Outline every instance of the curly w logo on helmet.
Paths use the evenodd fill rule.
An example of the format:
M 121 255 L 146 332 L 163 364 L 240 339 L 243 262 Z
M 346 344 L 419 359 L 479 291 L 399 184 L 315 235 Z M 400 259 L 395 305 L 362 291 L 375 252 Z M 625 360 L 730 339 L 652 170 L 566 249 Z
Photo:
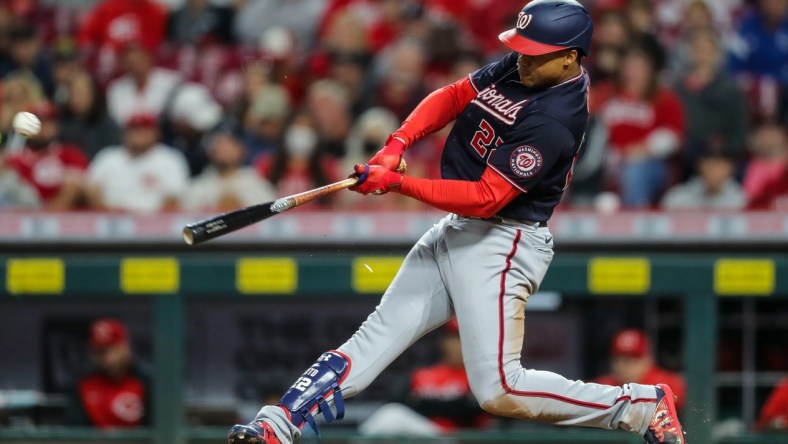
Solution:
M 529 25 L 531 21 L 533 16 L 530 14 L 525 14 L 524 12 L 520 12 L 518 15 L 516 26 L 518 29 L 524 29 Z

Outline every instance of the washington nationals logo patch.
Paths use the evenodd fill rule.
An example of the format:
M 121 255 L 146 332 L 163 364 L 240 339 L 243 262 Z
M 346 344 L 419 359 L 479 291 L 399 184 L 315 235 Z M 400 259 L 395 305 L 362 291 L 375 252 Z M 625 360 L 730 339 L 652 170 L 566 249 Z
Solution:
M 511 155 L 509 163 L 511 171 L 517 176 L 523 178 L 529 178 L 538 173 L 542 166 L 543 162 L 541 153 L 533 147 L 525 145 L 523 145 L 514 150 Z
M 530 14 L 526 14 L 522 12 L 518 13 L 518 18 L 516 26 L 519 29 L 525 29 L 530 23 L 532 19 L 532 15 Z

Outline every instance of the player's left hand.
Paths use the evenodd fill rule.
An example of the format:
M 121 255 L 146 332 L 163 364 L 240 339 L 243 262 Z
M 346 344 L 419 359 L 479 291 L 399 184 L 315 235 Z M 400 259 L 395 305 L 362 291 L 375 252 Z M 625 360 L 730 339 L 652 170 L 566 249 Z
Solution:
M 367 173 L 365 179 L 358 184 L 349 189 L 365 195 L 370 194 L 384 194 L 393 189 L 399 188 L 403 178 L 402 174 L 392 171 L 380 165 L 369 165 L 357 164 L 354 168 L 355 173 L 349 177 L 362 177 Z
M 405 144 L 399 139 L 390 136 L 383 148 L 376 153 L 368 162 L 369 165 L 380 165 L 391 171 L 395 171 L 399 168 L 405 148 Z

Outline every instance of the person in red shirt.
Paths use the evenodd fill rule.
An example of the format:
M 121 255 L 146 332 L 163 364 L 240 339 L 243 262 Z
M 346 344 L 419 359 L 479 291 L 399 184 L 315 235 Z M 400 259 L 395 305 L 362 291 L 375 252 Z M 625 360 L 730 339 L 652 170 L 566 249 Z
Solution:
M 409 392 L 404 403 L 431 420 L 443 432 L 452 432 L 459 428 L 481 427 L 487 424 L 490 418 L 479 406 L 471 392 L 463 361 L 457 319 L 452 319 L 444 327 L 444 333 L 441 339 L 441 357 L 439 362 L 431 366 L 417 369 L 411 374 Z
M 16 171 L 23 180 L 36 189 L 43 205 L 50 210 L 70 210 L 78 207 L 82 196 L 82 188 L 88 164 L 87 158 L 79 147 L 59 143 L 58 111 L 52 103 L 44 102 L 30 110 L 41 119 L 41 129 L 38 135 L 27 140 L 26 146 L 20 151 L 11 154 L 7 160 L 8 166 Z
M 783 127 L 773 123 L 765 123 L 755 129 L 751 137 L 751 150 L 753 155 L 746 168 L 743 181 L 743 186 L 748 198 L 748 210 L 760 210 L 785 211 L 788 207 L 788 138 Z
M 119 49 L 129 42 L 134 41 L 148 48 L 156 48 L 164 42 L 167 15 L 167 11 L 163 6 L 152 0 L 104 0 L 88 12 L 78 31 L 77 38 L 80 46 L 89 46 L 100 47 L 106 45 Z
M 167 11 L 162 5 L 153 0 L 103 0 L 87 13 L 77 32 L 77 42 L 86 58 L 86 64 L 103 85 L 114 76 L 119 67 L 119 53 L 131 42 L 150 51 L 154 51 L 161 46 L 165 39 Z
M 108 428 L 131 427 L 149 425 L 150 402 L 148 378 L 133 364 L 133 355 L 125 325 L 117 319 L 104 318 L 94 321 L 90 328 L 90 347 L 95 366 L 95 370 L 78 381 L 74 395 L 73 405 L 69 414 L 69 422 L 73 425 L 91 425 L 98 428 Z
M 610 152 L 608 158 L 608 170 L 614 186 L 620 194 L 623 206 L 631 208 L 648 207 L 657 203 L 661 194 L 671 182 L 671 159 L 677 152 L 684 136 L 684 125 L 683 108 L 676 94 L 659 83 L 659 72 L 663 63 L 664 55 L 657 41 L 645 38 L 629 46 L 620 66 L 617 91 L 602 107 L 600 119 L 607 129 Z
M 788 378 L 784 378 L 778 384 L 772 392 L 762 409 L 756 425 L 756 430 L 788 430 Z
M 684 380 L 681 375 L 664 369 L 656 365 L 653 358 L 651 344 L 644 331 L 636 329 L 625 329 L 620 331 L 614 336 L 611 346 L 611 365 L 612 373 L 598 378 L 592 382 L 608 385 L 622 385 L 628 383 L 634 383 L 648 385 L 653 385 L 661 383 L 667 384 L 678 398 L 676 404 L 677 408 L 681 409 L 685 400 L 686 389 Z

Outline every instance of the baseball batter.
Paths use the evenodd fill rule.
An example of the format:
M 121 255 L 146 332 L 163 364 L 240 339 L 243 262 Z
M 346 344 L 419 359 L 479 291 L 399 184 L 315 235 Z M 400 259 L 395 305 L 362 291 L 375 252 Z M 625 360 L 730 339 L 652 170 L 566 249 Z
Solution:
M 360 392 L 413 342 L 457 315 L 465 366 L 473 394 L 484 410 L 502 416 L 566 425 L 621 429 L 642 435 L 647 443 L 686 443 L 669 386 L 631 385 L 611 386 L 572 381 L 553 373 L 523 368 L 520 363 L 524 332 L 524 312 L 528 297 L 537 291 L 551 261 L 553 240 L 546 224 L 568 184 L 585 133 L 589 80 L 579 61 L 589 53 L 593 26 L 587 10 L 574 0 L 538 0 L 530 2 L 519 14 L 515 28 L 501 34 L 499 39 L 514 52 L 425 98 L 367 165 L 356 165 L 356 173 L 366 179 L 353 190 L 367 195 L 396 191 L 451 213 L 424 235 L 408 254 L 401 268 L 376 309 L 349 340 L 338 349 L 324 353 L 287 391 L 277 406 L 264 406 L 251 424 L 235 426 L 229 433 L 228 443 L 293 443 L 307 424 L 316 429 L 314 415 L 321 413 L 328 422 L 343 417 L 344 399 Z M 445 145 L 441 161 L 442 179 L 430 180 L 411 177 L 395 171 L 404 152 L 418 139 L 457 119 Z

